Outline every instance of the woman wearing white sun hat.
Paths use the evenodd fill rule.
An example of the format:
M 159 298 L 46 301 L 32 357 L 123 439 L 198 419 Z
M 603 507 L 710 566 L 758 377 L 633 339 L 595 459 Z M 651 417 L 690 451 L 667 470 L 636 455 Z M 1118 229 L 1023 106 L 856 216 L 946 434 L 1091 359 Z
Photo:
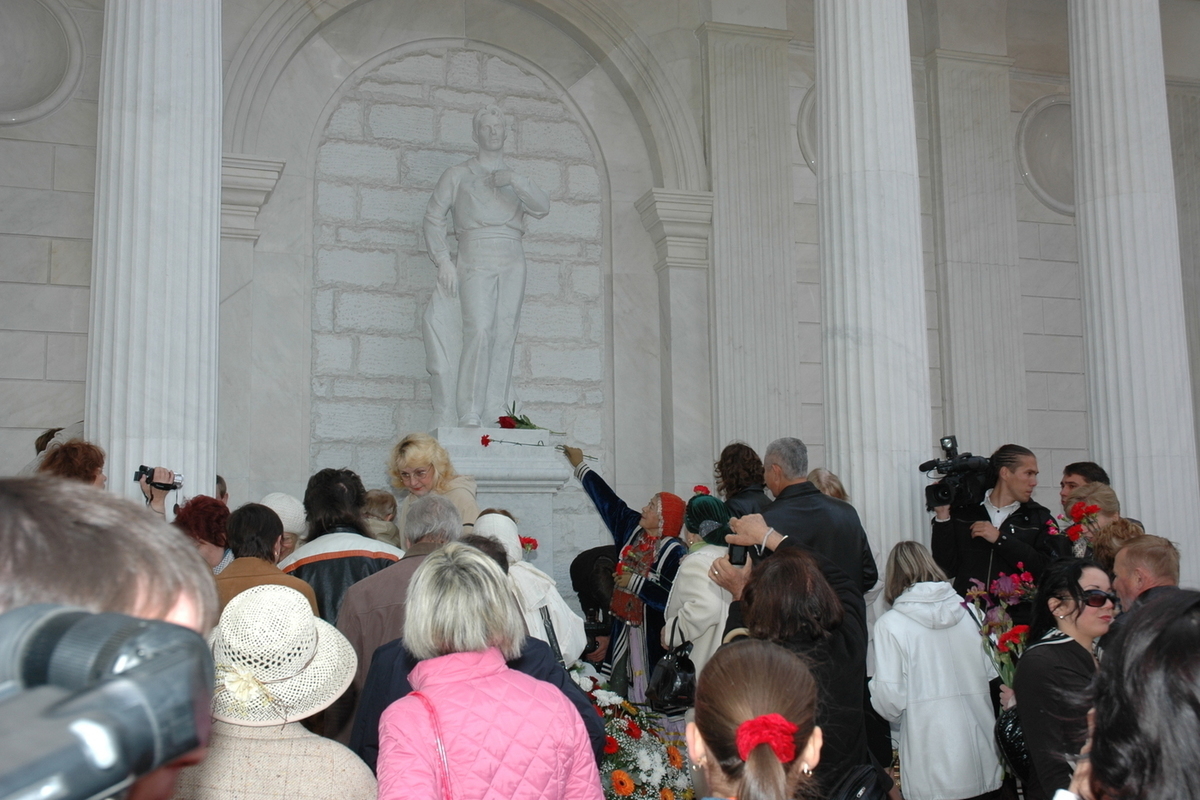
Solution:
M 346 690 L 358 664 L 353 648 L 334 626 L 313 615 L 308 600 L 292 588 L 263 584 L 245 591 L 230 600 L 209 639 L 216 667 L 212 712 L 214 720 L 207 760 L 182 772 L 174 800 L 233 800 L 252 796 L 258 800 L 375 800 L 377 783 L 369 768 L 346 747 L 305 730 L 300 721 L 326 708 Z

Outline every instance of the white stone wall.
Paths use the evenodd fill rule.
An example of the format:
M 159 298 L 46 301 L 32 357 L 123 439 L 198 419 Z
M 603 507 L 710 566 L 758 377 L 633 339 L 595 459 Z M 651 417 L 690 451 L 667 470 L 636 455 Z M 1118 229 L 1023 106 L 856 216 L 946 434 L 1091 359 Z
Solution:
M 84 50 L 83 76 L 71 100 L 43 119 L 16 125 L 0 125 L 0 475 L 15 473 L 34 457 L 33 441 L 45 428 L 66 426 L 82 419 L 87 346 L 95 156 L 96 119 L 102 15 L 95 2 L 65 2 L 79 29 Z
M 604 379 L 606 305 L 602 297 L 603 187 L 591 141 L 568 103 L 539 74 L 493 53 L 463 47 L 409 51 L 379 65 L 342 96 L 327 123 L 317 156 L 314 211 L 312 468 L 350 466 L 371 486 L 386 486 L 386 452 L 405 433 L 429 429 L 432 411 L 420 320 L 437 275 L 420 234 L 426 203 L 443 170 L 477 153 L 471 137 L 471 118 L 478 108 L 493 101 L 503 107 L 510 124 L 505 157 L 513 169 L 529 176 L 551 196 L 551 212 L 542 220 L 529 219 L 524 243 L 528 264 L 527 286 L 514 367 L 514 383 L 521 411 L 546 428 L 570 432 L 569 440 L 594 450 L 603 443 L 602 410 L 609 390 Z

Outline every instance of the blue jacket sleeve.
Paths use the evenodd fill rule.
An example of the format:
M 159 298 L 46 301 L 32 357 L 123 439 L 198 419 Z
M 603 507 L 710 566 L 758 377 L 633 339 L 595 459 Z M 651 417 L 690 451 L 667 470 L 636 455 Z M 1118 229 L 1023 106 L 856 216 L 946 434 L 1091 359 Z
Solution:
M 402 640 L 395 640 L 376 649 L 362 692 L 351 735 L 349 747 L 375 772 L 379 750 L 379 724 L 382 714 L 391 703 L 413 691 L 407 677 L 416 661 L 403 646 Z
M 613 537 L 615 544 L 619 547 L 624 547 L 638 527 L 641 519 L 641 514 L 628 506 L 599 475 L 587 468 L 580 477 L 580 482 Z

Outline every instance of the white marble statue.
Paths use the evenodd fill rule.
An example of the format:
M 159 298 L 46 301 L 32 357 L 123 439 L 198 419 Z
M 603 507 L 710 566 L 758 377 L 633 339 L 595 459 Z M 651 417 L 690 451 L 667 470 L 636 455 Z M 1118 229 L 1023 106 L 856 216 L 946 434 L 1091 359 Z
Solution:
M 423 330 L 434 405 L 434 426 L 473 427 L 494 423 L 509 404 L 514 348 L 525 287 L 526 265 L 522 243 L 525 214 L 540 218 L 549 212 L 549 197 L 528 178 L 510 170 L 502 157 L 507 128 L 502 110 L 493 104 L 476 111 L 473 121 L 473 137 L 479 148 L 478 155 L 444 171 L 430 199 L 424 220 L 424 232 L 430 257 L 438 267 L 438 283 L 425 313 Z M 458 243 L 456 261 L 447 247 L 447 212 L 451 212 Z M 454 304 L 456 294 L 461 308 L 461 355 Z

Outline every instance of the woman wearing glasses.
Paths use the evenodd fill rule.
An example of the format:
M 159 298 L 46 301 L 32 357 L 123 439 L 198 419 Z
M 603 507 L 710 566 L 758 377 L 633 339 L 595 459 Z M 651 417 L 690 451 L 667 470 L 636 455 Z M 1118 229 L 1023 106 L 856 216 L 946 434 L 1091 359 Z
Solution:
M 401 536 L 404 534 L 408 510 L 414 500 L 432 493 L 440 495 L 451 501 L 460 513 L 465 533 L 471 533 L 479 511 L 476 501 L 476 480 L 472 477 L 458 475 L 451 464 L 449 455 L 437 440 L 427 434 L 413 433 L 405 437 L 393 447 L 389 460 L 389 470 L 394 487 L 408 491 L 398 511 L 396 524 Z
M 1072 772 L 1071 758 L 1080 752 L 1087 738 L 1087 689 L 1098 668 L 1094 643 L 1107 632 L 1114 618 L 1116 597 L 1111 591 L 1109 576 L 1092 561 L 1074 558 L 1057 560 L 1044 569 L 1039 581 L 1027 649 L 1019 661 L 1014 688 L 1026 745 L 1032 757 L 1033 769 L 1025 793 L 1026 800 L 1045 800 L 1070 784 Z

